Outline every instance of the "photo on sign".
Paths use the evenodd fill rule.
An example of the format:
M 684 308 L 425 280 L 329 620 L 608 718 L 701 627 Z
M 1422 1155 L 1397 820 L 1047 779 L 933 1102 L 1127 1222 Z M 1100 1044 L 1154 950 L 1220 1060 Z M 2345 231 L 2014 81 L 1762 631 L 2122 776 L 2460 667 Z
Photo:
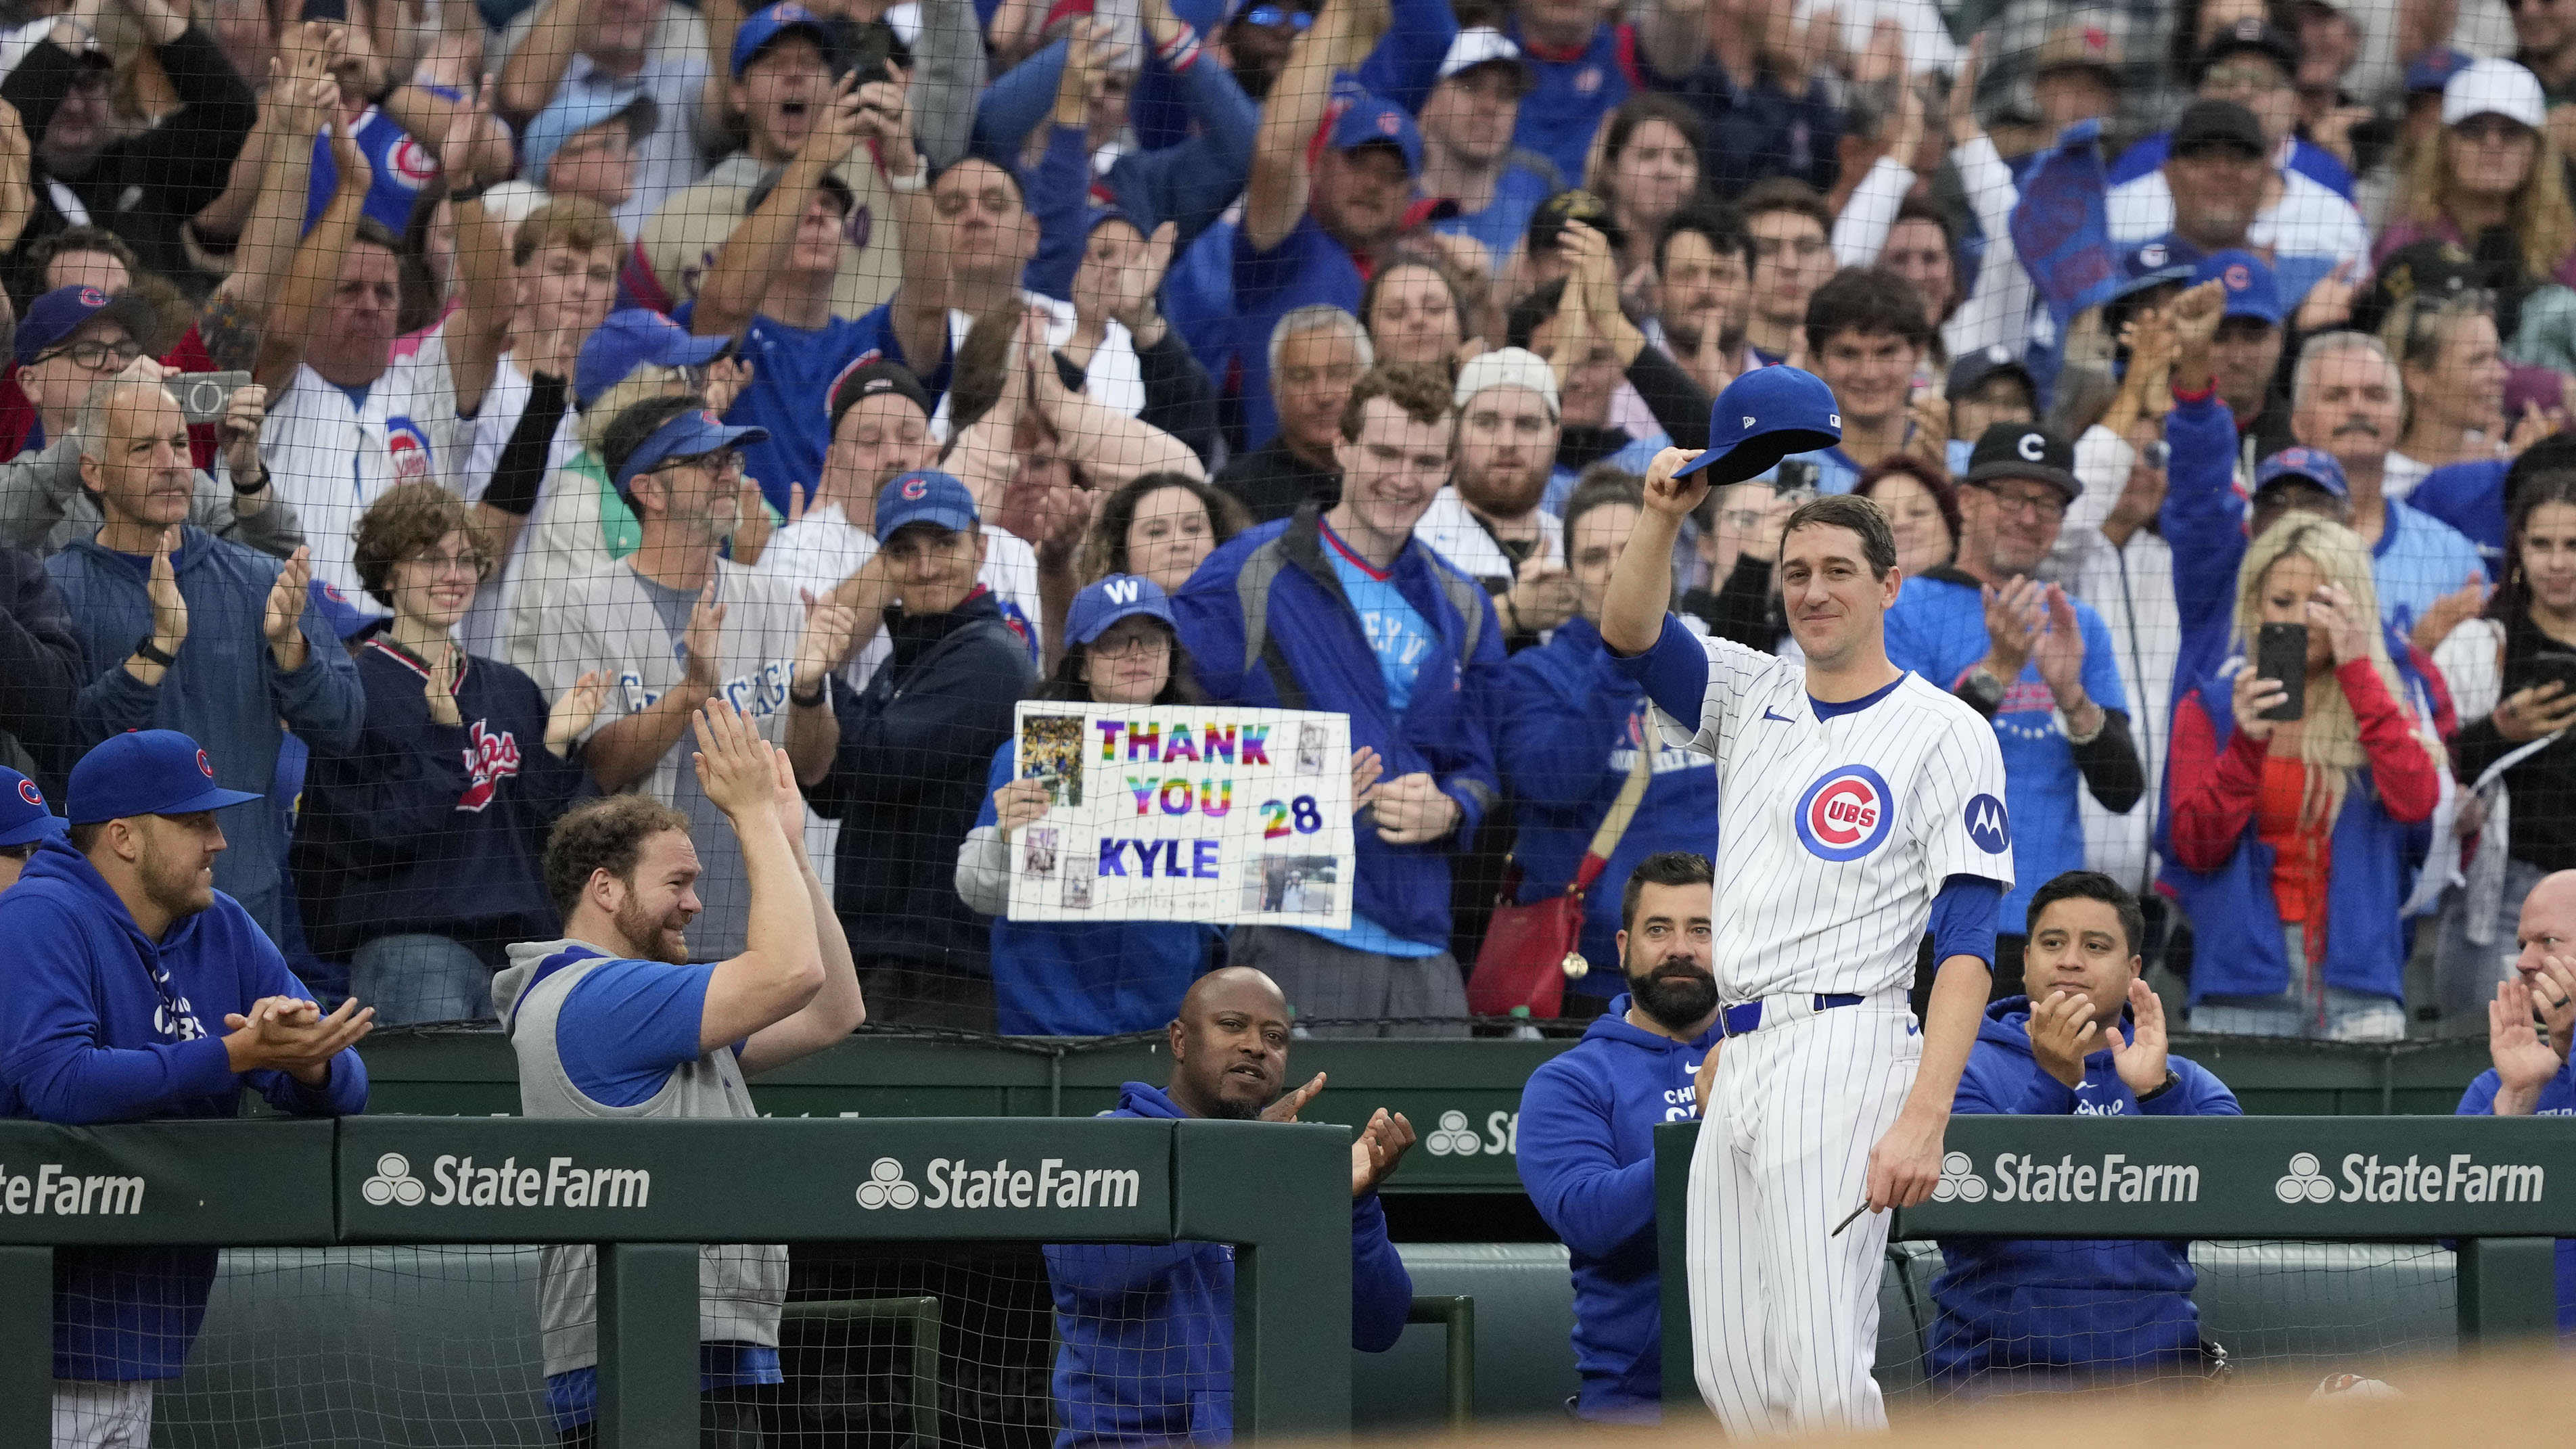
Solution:
M 1264 856 L 1257 874 L 1247 879 L 1245 909 L 1263 913 L 1328 914 L 1336 909 L 1339 868 L 1334 856 L 1302 854 Z
M 1057 867 L 1059 834 L 1055 827 L 1032 825 L 1023 832 L 1022 870 L 1029 878 L 1042 880 L 1053 878 Z
M 1031 716 L 1023 722 L 1019 747 L 1019 762 L 1021 778 L 1038 780 L 1047 785 L 1051 807 L 1080 807 L 1083 803 L 1083 716 Z
M 1088 910 L 1093 906 L 1096 863 L 1077 852 L 1064 860 L 1064 876 L 1060 903 L 1065 909 Z
M 1321 775 L 1325 770 L 1329 736 L 1325 726 L 1318 722 L 1304 722 L 1299 727 L 1299 741 L 1296 758 L 1296 772 L 1302 776 Z

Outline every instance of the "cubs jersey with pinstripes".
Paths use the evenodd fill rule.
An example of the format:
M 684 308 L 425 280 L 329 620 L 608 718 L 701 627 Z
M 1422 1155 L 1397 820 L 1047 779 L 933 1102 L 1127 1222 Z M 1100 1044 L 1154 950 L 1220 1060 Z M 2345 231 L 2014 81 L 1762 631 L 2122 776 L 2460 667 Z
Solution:
M 1685 743 L 1716 761 L 1721 788 L 1712 963 L 1723 1000 L 1737 1002 L 1790 993 L 1875 993 L 1908 989 L 1935 893 L 1954 874 L 1981 877 L 2010 890 L 2013 880 L 2003 763 L 1991 726 L 1967 704 L 1910 673 L 1862 702 L 1822 705 L 1808 696 L 1803 667 L 1717 638 L 1701 638 L 1709 673 L 1698 728 Z M 1659 708 L 1658 724 L 1679 744 L 1687 731 Z

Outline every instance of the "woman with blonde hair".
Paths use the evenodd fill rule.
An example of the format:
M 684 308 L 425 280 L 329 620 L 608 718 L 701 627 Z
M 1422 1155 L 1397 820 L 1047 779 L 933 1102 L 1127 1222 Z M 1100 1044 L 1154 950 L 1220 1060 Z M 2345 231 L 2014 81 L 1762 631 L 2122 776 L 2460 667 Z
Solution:
M 2350 528 L 2311 515 L 2292 512 L 2254 539 L 2240 568 L 2234 615 L 2237 656 L 2177 699 L 2168 774 L 2170 847 L 2163 882 L 2194 921 L 2191 1026 L 2204 1032 L 2392 1041 L 2405 1035 L 2401 969 L 2407 952 L 2400 916 L 2442 795 L 2443 757 L 2383 641 L 2369 550 Z M 2265 625 L 2297 625 L 2306 631 L 2301 679 L 2264 678 L 2255 659 Z M 2301 701 L 2296 719 L 2278 717 L 2295 690 Z
M 2392 218 L 2373 250 L 2374 266 L 2409 244 L 2428 239 L 2453 241 L 2485 262 L 2500 262 L 2521 273 L 2515 293 L 2552 280 L 2576 285 L 2576 208 L 2570 205 L 2561 150 L 2548 132 L 2540 83 L 2529 71 L 2510 61 L 2483 58 L 2460 70 L 2445 86 L 2440 130 L 2414 149 L 2392 205 Z

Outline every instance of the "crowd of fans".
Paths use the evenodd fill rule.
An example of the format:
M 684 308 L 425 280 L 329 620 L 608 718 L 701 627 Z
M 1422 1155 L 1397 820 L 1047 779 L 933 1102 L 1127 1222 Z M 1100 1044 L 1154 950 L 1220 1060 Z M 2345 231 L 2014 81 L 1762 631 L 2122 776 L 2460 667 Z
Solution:
M 2099 870 L 2147 901 L 2139 955 L 2196 1028 L 2371 1040 L 2482 1028 L 2524 895 L 2576 842 L 2576 444 L 2576 22 L 2553 3 L 2343 9 L 2321 0 L 2133 6 L 1859 4 L 1810 16 L 1784 0 L 1335 0 L 769 4 L 611 0 L 277 7 L 244 0 L 32 0 L 0 48 L 0 268 L 13 330 L 0 410 L 0 759 L 55 790 L 84 751 L 129 729 L 184 731 L 234 792 L 214 875 L 307 980 L 400 1022 L 487 1019 L 508 945 L 561 932 L 541 869 L 547 832 L 583 798 L 638 792 L 700 827 L 692 956 L 743 949 L 745 870 L 688 763 L 691 712 L 719 697 L 785 752 L 813 810 L 806 831 L 878 1023 L 1025 1034 L 1158 1030 L 1191 980 L 1224 962 L 1266 970 L 1308 1033 L 1465 1033 L 1465 977 L 1497 901 L 1560 894 L 1632 773 L 1646 780 L 1606 878 L 1657 852 L 1710 852 L 1718 781 L 1706 761 L 1657 744 L 1644 695 L 1611 672 L 1594 623 L 1656 451 L 1707 445 L 1710 399 L 1750 368 L 1803 366 L 1831 387 L 1843 440 L 1713 494 L 1676 550 L 1677 608 L 1695 629 L 1792 652 L 1771 572 L 1786 511 L 1813 493 L 1863 493 L 1892 520 L 1905 578 L 1888 652 L 1992 718 L 2007 762 L 2015 860 L 1995 980 L 2010 990 L 2031 892 L 2064 870 Z M 1012 757 L 1013 706 L 1023 698 L 1291 707 L 1348 714 L 1360 820 L 1347 930 L 1000 921 L 1013 837 L 1045 810 Z M 1616 892 L 1592 893 L 1566 1015 L 1596 1015 L 1616 992 Z M 2261 673 L 2257 643 L 2277 624 L 2305 628 L 2304 678 Z

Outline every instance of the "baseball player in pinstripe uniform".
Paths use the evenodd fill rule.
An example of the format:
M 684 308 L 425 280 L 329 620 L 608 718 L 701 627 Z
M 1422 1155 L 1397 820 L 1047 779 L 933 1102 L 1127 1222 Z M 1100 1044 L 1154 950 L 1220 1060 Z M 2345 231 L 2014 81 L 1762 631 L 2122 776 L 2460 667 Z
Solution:
M 1775 575 L 1804 666 L 1686 631 L 1669 613 L 1671 552 L 1682 520 L 1712 487 L 1764 473 L 1784 455 L 1830 445 L 1841 435 L 1831 393 L 1811 374 L 1778 366 L 1744 374 L 1716 400 L 1708 452 L 1664 451 L 1648 471 L 1645 510 L 1610 583 L 1601 625 L 1604 643 L 1645 686 L 1668 737 L 1716 760 L 1721 790 L 1713 960 L 1724 1034 L 1690 1179 L 1687 1267 L 1699 1389 L 1733 1436 L 1884 1426 L 1873 1370 L 1886 1209 L 1924 1202 L 1938 1181 L 1950 1105 L 1986 1001 L 1998 904 L 2013 879 L 2003 766 L 1992 728 L 1962 701 L 1887 661 L 1882 621 L 1900 586 L 1889 524 L 1873 503 L 1844 495 L 1815 499 L 1789 518 Z M 1939 964 L 1925 1024 L 1919 1027 L 1905 1003 L 1928 922 Z

